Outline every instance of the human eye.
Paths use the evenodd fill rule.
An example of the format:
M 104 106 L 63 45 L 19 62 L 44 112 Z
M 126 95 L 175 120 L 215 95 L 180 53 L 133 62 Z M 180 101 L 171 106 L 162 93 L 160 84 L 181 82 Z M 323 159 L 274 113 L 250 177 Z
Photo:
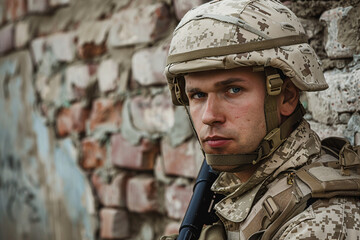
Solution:
M 201 92 L 196 92 L 192 94 L 191 97 L 193 99 L 199 99 L 205 97 L 205 93 Z
M 241 90 L 241 88 L 239 87 L 232 87 L 228 89 L 228 92 L 232 94 L 235 94 L 240 92 Z

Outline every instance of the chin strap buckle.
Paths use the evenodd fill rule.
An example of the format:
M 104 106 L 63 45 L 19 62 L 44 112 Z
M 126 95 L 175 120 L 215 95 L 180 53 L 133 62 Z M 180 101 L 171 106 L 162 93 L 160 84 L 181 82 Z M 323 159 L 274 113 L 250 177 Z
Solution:
M 278 73 L 270 75 L 268 75 L 266 77 L 266 85 L 267 93 L 271 96 L 279 95 L 281 91 L 281 87 L 283 83 L 283 81 Z

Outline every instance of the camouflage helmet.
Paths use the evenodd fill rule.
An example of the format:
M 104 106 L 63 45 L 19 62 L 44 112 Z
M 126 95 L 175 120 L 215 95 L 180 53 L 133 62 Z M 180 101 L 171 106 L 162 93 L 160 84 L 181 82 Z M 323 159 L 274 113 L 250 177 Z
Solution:
M 323 90 L 328 87 L 325 81 L 320 62 L 313 49 L 309 46 L 305 32 L 299 20 L 293 12 L 276 0 L 214 0 L 191 10 L 184 16 L 174 31 L 171 43 L 165 72 L 175 105 L 187 104 L 187 97 L 181 89 L 184 84 L 179 82 L 180 89 L 174 86 L 174 82 L 178 82 L 180 77 L 187 73 L 219 69 L 228 69 L 245 66 L 269 66 L 279 69 L 290 78 L 297 88 L 304 91 L 314 91 Z
M 180 22 L 174 31 L 165 70 L 174 105 L 188 105 L 188 100 L 185 91 L 185 84 L 184 75 L 189 73 L 220 69 L 230 69 L 239 67 L 252 66 L 254 71 L 265 71 L 265 81 L 266 93 L 264 107 L 267 134 L 254 152 L 246 154 L 234 154 L 226 155 L 206 154 L 206 161 L 213 167 L 224 165 L 234 167 L 229 171 L 237 171 L 247 164 L 255 164 L 271 156 L 276 149 L 283 143 L 297 124 L 301 121 L 304 111 L 300 103 L 292 115 L 279 125 L 277 110 L 277 97 L 280 93 L 283 82 L 281 72 L 291 80 L 297 88 L 303 91 L 317 91 L 326 89 L 328 86 L 325 81 L 320 62 L 313 49 L 309 46 L 305 32 L 299 20 L 293 12 L 276 0 L 214 0 L 189 11 Z

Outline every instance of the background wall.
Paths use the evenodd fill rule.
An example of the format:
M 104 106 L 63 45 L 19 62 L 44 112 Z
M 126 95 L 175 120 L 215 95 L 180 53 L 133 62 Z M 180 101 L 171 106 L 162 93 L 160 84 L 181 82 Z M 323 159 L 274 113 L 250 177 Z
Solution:
M 160 235 L 176 232 L 191 196 L 193 183 L 202 160 L 198 145 L 193 138 L 183 109 L 172 107 L 163 72 L 172 31 L 185 12 L 203 1 L 177 0 L 0 0 L 0 212 L 0 239 L 150 239 L 157 239 Z M 318 93 L 307 93 L 302 96 L 302 101 L 308 111 L 306 117 L 322 138 L 329 135 L 344 136 L 353 143 L 360 144 L 360 4 L 358 0 L 336 1 L 284 1 L 301 18 L 310 38 L 310 42 L 322 59 L 326 78 L 330 86 L 329 90 Z

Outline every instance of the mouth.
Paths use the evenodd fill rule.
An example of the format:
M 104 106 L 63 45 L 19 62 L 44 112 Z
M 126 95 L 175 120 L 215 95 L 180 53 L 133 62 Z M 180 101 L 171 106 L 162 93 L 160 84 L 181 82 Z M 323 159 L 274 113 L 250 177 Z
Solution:
M 224 137 L 220 136 L 209 136 L 202 140 L 202 141 L 204 145 L 208 145 L 211 148 L 219 148 L 223 147 L 229 143 L 230 143 L 231 139 L 229 138 Z

